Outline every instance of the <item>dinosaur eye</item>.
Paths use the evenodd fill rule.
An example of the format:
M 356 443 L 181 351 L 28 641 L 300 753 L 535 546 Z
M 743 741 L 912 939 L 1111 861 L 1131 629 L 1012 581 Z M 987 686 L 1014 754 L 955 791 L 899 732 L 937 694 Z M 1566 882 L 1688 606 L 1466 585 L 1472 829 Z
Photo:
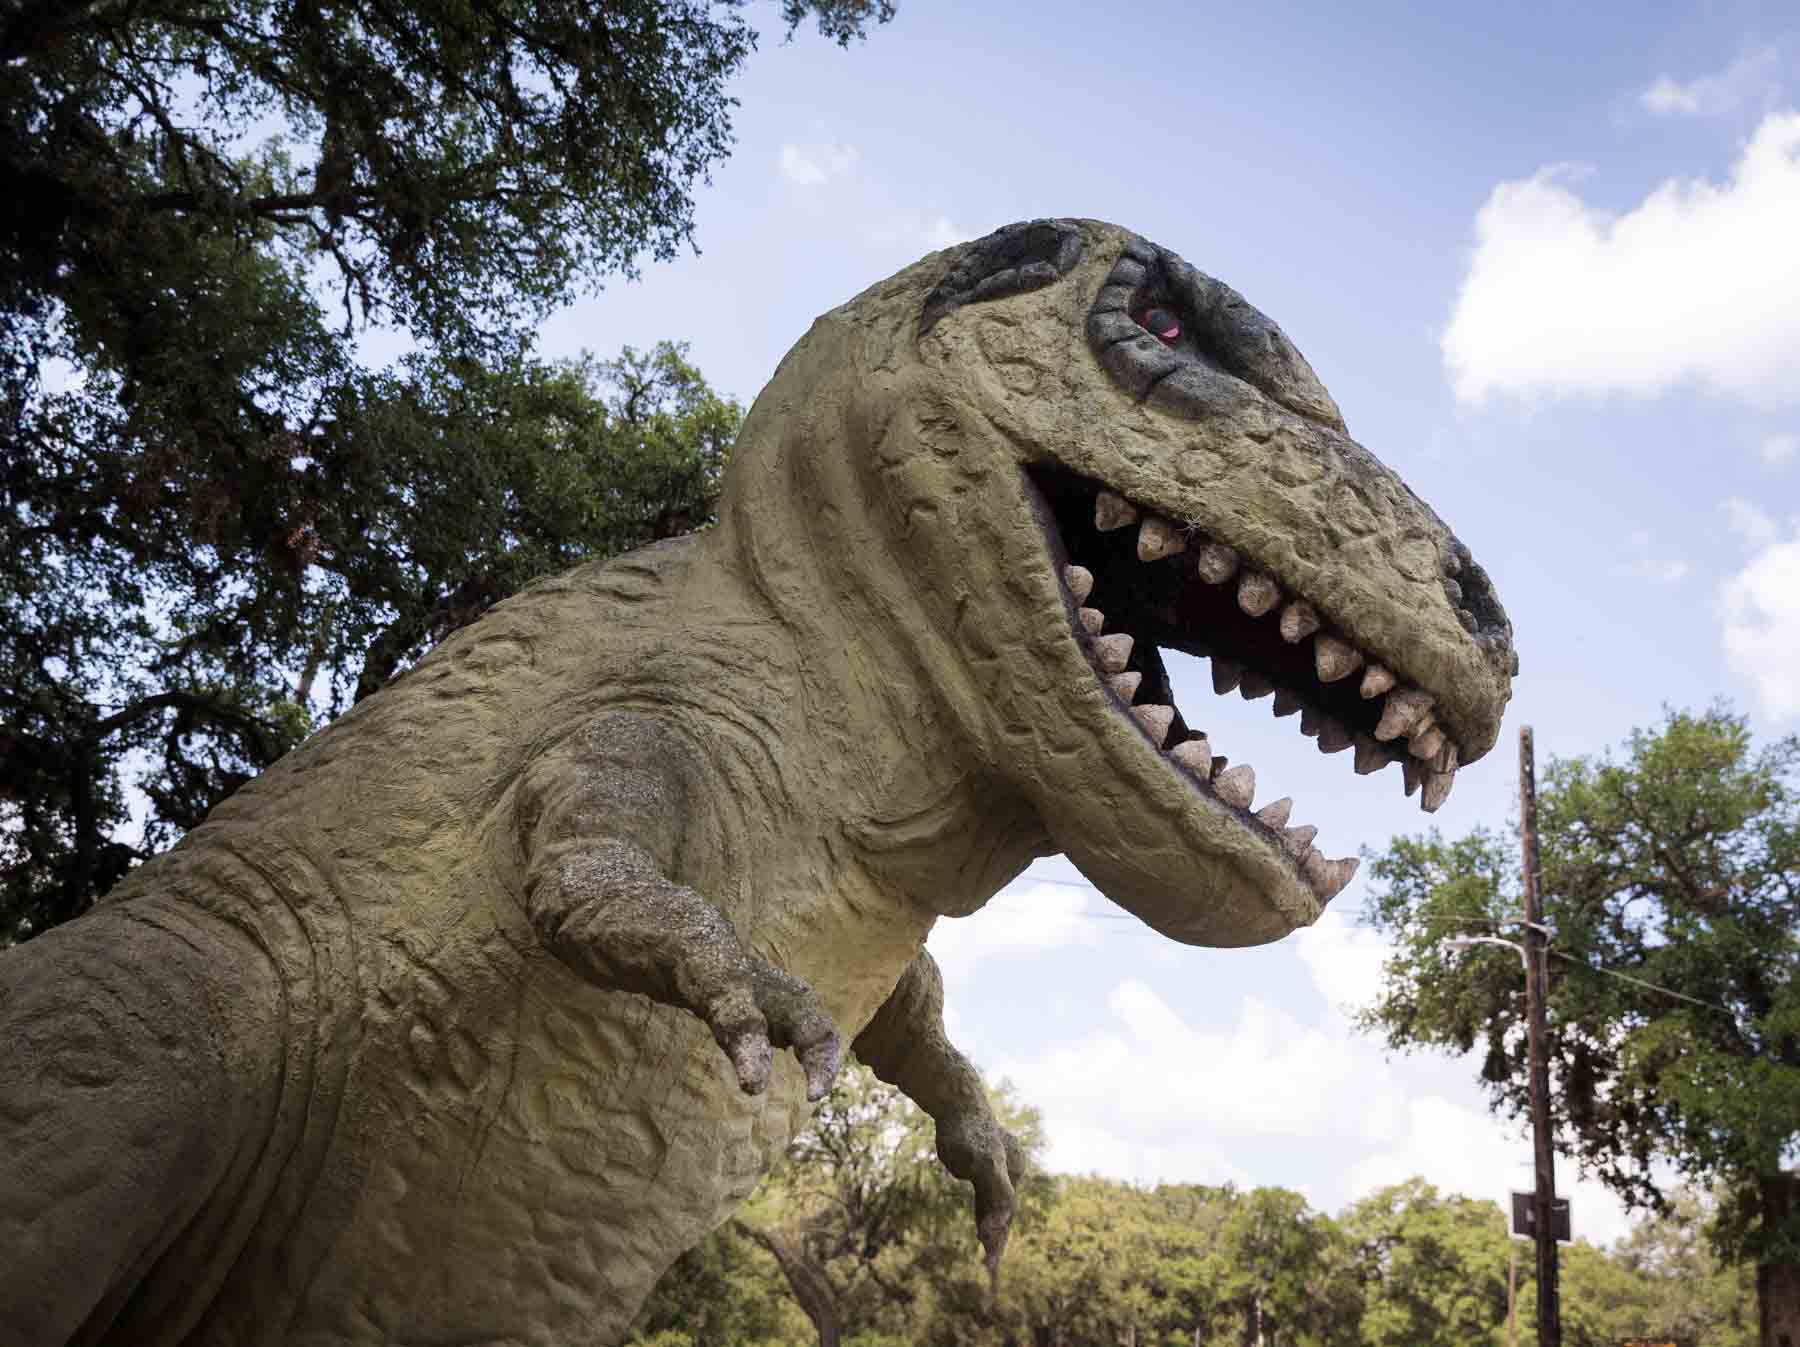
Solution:
M 1167 344 L 1172 344 L 1180 338 L 1182 329 L 1179 319 L 1168 309 L 1158 306 L 1153 306 L 1136 314 L 1136 320 L 1140 325 Z

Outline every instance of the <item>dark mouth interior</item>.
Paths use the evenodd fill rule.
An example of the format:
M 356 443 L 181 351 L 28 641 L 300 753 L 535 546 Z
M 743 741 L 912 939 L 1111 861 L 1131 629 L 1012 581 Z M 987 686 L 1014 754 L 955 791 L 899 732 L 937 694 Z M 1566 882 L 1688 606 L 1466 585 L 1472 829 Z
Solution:
M 1135 702 L 1175 705 L 1159 646 L 1202 657 L 1222 656 L 1294 695 L 1304 708 L 1336 720 L 1354 734 L 1372 736 L 1381 715 L 1381 701 L 1362 698 L 1356 677 L 1322 684 L 1314 671 L 1311 641 L 1287 643 L 1270 617 L 1252 617 L 1240 610 L 1233 585 L 1196 583 L 1191 549 L 1207 539 L 1201 532 L 1191 535 L 1189 552 L 1150 562 L 1138 559 L 1134 527 L 1101 532 L 1094 522 L 1094 495 L 1104 485 L 1054 465 L 1034 465 L 1026 470 L 1053 522 L 1049 534 L 1062 553 L 1055 561 L 1085 566 L 1095 577 L 1092 602 L 1106 613 L 1107 629 L 1128 632 L 1135 640 L 1128 668 L 1144 675 Z M 1179 706 L 1169 742 L 1208 732 L 1206 725 L 1190 723 Z M 1404 758 L 1404 745 L 1384 751 L 1392 762 Z
M 1210 659 L 1215 693 L 1238 692 L 1248 702 L 1272 696 L 1275 716 L 1297 715 L 1297 728 L 1327 754 L 1354 749 L 1355 772 L 1368 775 L 1399 762 L 1406 794 L 1421 793 L 1421 808 L 1435 812 L 1449 795 L 1461 754 L 1454 740 L 1434 719 L 1435 697 L 1405 682 L 1376 656 L 1360 648 L 1304 595 L 1292 592 L 1252 558 L 1190 524 L 1157 513 L 1098 482 L 1049 463 L 1026 468 L 1025 487 L 1059 578 L 1074 637 L 1101 684 L 1164 760 L 1188 781 L 1286 854 L 1320 901 L 1329 901 L 1356 873 L 1356 858 L 1328 859 L 1312 845 L 1316 828 L 1291 822 L 1293 800 L 1285 796 L 1255 808 L 1259 782 L 1250 763 L 1230 764 L 1212 735 L 1175 706 L 1162 648 Z

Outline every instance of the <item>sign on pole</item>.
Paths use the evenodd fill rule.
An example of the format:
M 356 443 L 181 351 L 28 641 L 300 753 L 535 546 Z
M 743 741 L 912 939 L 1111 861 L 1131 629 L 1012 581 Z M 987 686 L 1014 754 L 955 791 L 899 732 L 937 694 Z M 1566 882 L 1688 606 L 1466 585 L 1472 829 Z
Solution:
M 1535 1193 L 1511 1191 L 1512 1235 L 1528 1238 L 1536 1238 L 1534 1201 Z M 1559 1242 L 1567 1243 L 1572 1241 L 1571 1226 L 1570 1199 L 1558 1198 L 1551 1203 L 1551 1229 L 1553 1238 Z

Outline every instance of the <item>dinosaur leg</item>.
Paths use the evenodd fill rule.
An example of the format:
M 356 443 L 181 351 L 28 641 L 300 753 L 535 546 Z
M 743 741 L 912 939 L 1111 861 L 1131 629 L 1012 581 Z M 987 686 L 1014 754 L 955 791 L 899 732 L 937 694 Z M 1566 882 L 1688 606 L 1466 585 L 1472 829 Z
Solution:
M 671 878 L 690 839 L 691 798 L 702 789 L 704 770 L 683 738 L 651 719 L 610 712 L 543 756 L 527 771 L 520 794 L 519 812 L 528 862 L 525 897 L 528 916 L 544 945 L 573 970 L 598 986 L 636 992 L 699 1016 L 732 1061 L 742 1090 L 754 1094 L 766 1088 L 774 1048 L 793 1048 L 805 1070 L 809 1101 L 826 1094 L 841 1062 L 842 1043 L 818 996 L 805 983 L 743 949 L 729 919 L 703 895 Z
M 139 913 L 131 905 L 99 911 L 0 956 L 0 1228 L 0 1342 L 43 1344 L 99 1341 L 164 1250 L 193 1222 L 213 1192 L 240 1179 L 269 1105 L 276 1066 L 255 1043 L 274 1015 L 272 982 L 246 941 L 166 913 Z M 197 1315 L 221 1267 L 202 1259 L 185 1270 L 172 1317 Z M 170 1342 L 186 1329 L 171 1325 Z
M 1018 1142 L 995 1118 L 979 1071 L 948 1041 L 943 1024 L 943 986 L 940 972 L 928 952 L 921 950 L 866 1028 L 853 1040 L 853 1052 L 883 1080 L 901 1090 L 935 1120 L 937 1154 L 949 1172 L 975 1186 L 977 1227 L 991 1277 L 996 1277 L 1014 1214 L 1014 1184 L 1024 1176 L 1024 1156 Z

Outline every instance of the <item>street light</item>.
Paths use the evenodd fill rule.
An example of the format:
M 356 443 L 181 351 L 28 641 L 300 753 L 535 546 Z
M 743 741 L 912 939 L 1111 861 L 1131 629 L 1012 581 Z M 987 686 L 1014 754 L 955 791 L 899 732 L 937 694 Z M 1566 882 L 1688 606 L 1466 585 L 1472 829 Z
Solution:
M 1557 1256 L 1552 1214 L 1555 1197 L 1554 1168 L 1548 1094 L 1545 945 L 1549 931 L 1536 920 L 1535 876 L 1528 869 L 1527 910 L 1524 924 L 1527 944 L 1493 936 L 1446 937 L 1438 943 L 1455 949 L 1487 944 L 1515 949 L 1522 959 L 1525 976 L 1529 1101 L 1533 1133 L 1535 1179 L 1533 1217 L 1538 1283 L 1538 1347 L 1560 1347 L 1560 1310 L 1557 1291 Z M 1529 772 L 1529 729 L 1522 736 L 1522 767 Z M 1533 945 L 1540 955 L 1534 968 Z
M 1439 945 L 1461 948 L 1481 944 L 1497 945 L 1513 949 L 1521 956 L 1527 978 L 1530 978 L 1530 965 L 1528 952 L 1522 944 L 1495 936 L 1469 936 L 1467 937 L 1446 937 L 1439 941 Z

